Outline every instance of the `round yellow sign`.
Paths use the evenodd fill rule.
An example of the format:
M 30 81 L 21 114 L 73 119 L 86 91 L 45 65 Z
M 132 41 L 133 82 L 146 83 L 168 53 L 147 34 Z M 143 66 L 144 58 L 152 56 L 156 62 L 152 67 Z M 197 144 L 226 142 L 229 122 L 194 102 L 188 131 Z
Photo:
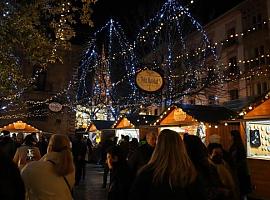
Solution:
M 146 69 L 148 70 L 143 70 L 139 72 L 136 76 L 136 83 L 139 88 L 147 92 L 155 92 L 161 89 L 164 83 L 163 78 L 158 72 L 150 70 Z

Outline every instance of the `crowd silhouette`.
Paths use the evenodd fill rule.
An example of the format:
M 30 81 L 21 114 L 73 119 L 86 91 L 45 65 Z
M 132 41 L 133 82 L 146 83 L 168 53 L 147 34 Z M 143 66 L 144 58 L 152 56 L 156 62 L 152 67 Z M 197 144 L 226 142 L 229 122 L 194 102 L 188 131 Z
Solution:
M 41 199 L 70 200 L 74 199 L 73 191 L 85 178 L 85 165 L 90 162 L 104 168 L 102 187 L 108 191 L 108 200 L 174 200 L 178 199 L 189 200 L 245 200 L 252 189 L 246 157 L 246 151 L 239 132 L 235 130 L 231 131 L 232 143 L 228 151 L 224 150 L 217 136 L 206 146 L 198 136 L 187 134 L 181 135 L 174 131 L 165 128 L 159 134 L 149 131 L 141 141 L 124 135 L 119 139 L 114 137 L 110 138 L 104 138 L 100 144 L 93 144 L 91 140 L 80 134 L 76 134 L 72 137 L 62 134 L 56 134 L 49 136 L 42 135 L 37 138 L 35 134 L 30 134 L 24 137 L 20 134 L 10 136 L 9 131 L 3 131 L 0 140 L 0 195 L 2 200 L 30 200 Z

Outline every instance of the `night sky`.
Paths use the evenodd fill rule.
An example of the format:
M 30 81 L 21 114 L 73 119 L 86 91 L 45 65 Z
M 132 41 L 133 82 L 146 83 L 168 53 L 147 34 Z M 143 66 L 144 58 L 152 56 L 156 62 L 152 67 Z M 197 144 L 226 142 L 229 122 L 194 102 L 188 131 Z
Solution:
M 131 35 L 135 33 L 130 32 L 138 32 L 138 27 L 141 27 L 147 19 L 153 17 L 156 12 L 160 10 L 165 1 L 163 0 L 98 0 L 96 4 L 93 8 L 94 12 L 93 15 L 93 19 L 95 26 L 97 29 L 104 25 L 111 17 L 120 22 L 122 26 L 126 29 L 127 33 Z M 199 23 L 204 24 L 214 19 L 223 13 L 227 11 L 244 0 L 194 0 L 194 4 L 192 6 L 190 11 L 192 15 Z M 185 6 L 191 0 L 179 0 L 180 4 Z

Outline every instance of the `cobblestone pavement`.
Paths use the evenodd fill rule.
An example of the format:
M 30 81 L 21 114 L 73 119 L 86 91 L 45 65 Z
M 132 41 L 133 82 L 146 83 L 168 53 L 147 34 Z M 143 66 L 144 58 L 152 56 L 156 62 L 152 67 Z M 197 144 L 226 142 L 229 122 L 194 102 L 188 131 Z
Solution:
M 86 167 L 86 176 L 84 181 L 82 180 L 79 186 L 75 186 L 74 191 L 74 200 L 106 200 L 107 198 L 107 190 L 103 188 L 102 187 L 103 168 L 97 165 L 93 164 L 87 164 Z

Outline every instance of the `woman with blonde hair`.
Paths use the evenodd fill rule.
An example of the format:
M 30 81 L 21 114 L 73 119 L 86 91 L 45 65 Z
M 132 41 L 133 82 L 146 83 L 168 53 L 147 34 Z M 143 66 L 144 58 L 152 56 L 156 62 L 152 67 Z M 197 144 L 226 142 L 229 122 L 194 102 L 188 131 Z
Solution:
M 60 134 L 56 134 L 51 136 L 47 150 L 47 154 L 46 154 L 38 161 L 34 161 L 30 163 L 24 168 L 22 170 L 22 177 L 24 181 L 26 189 L 27 199 L 32 200 L 38 199 L 40 200 L 44 199 L 57 200 L 72 200 L 72 189 L 74 185 L 75 181 L 75 173 L 72 154 L 71 149 L 70 142 L 69 138 L 65 135 Z
M 149 162 L 141 169 L 134 182 L 130 194 L 130 200 L 162 200 L 166 199 L 173 200 L 179 199 L 183 200 L 198 199 L 204 199 L 204 191 L 197 179 L 197 174 L 195 169 L 187 154 L 184 144 L 180 136 L 177 132 L 167 129 L 165 129 L 160 132 L 155 149 Z

